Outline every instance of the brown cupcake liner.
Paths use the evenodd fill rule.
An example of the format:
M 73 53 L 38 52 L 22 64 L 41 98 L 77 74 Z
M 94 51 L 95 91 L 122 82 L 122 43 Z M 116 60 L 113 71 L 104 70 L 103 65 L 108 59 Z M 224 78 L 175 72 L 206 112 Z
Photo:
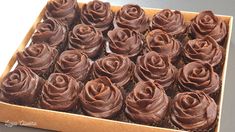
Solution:
M 161 121 L 159 121 L 154 123 L 148 124 L 136 121 L 134 121 L 128 117 L 128 115 L 124 112 L 123 111 L 123 115 L 125 115 L 124 120 L 125 118 L 124 122 L 132 123 L 135 124 L 139 124 L 149 126 L 158 127 L 162 127 L 165 121 L 163 118 Z M 122 119 L 121 121 L 123 121 Z
M 80 106 L 81 107 L 80 103 L 79 105 L 78 103 L 75 107 L 68 111 L 65 111 L 53 110 L 45 108 L 42 108 L 40 104 L 40 98 L 38 98 L 37 103 L 36 101 L 34 107 L 37 108 L 41 109 L 54 111 L 63 112 L 75 114 L 82 114 Z
M 180 130 L 192 132 L 214 132 L 214 130 L 216 127 L 218 119 L 218 116 L 217 118 L 213 124 L 212 124 L 210 128 L 204 129 L 200 129 L 186 130 L 182 128 L 178 127 L 175 125 L 174 124 L 171 120 L 169 115 L 168 120 L 166 126 L 169 128 L 177 130 Z

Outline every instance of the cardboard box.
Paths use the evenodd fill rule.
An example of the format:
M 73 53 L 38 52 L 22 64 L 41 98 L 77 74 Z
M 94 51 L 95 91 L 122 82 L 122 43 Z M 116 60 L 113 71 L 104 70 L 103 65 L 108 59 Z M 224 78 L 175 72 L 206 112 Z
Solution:
M 131 132 L 151 132 L 155 131 L 160 132 L 179 131 L 175 130 L 166 128 L 155 127 L 130 123 L 116 121 L 91 117 L 82 115 L 53 111 L 34 108 L 0 102 L 0 122 L 9 123 L 13 125 L 19 125 L 38 128 L 53 130 L 62 131 L 78 131 L 85 132 L 83 131 L 94 132 L 92 131 L 100 132 L 107 131 L 118 132 L 122 131 Z M 225 20 L 225 21 L 228 26 L 228 35 L 226 39 L 224 47 L 226 50 L 224 67 L 222 73 L 222 84 L 220 97 L 219 104 L 219 112 L 218 123 L 216 127 L 216 132 L 218 132 L 220 128 L 221 120 L 222 107 L 225 85 L 225 80 L 227 68 L 228 60 L 229 48 L 231 37 L 232 27 L 233 21 L 233 17 L 231 16 L 217 15 L 220 17 Z M 11 70 L 13 66 L 16 62 L 16 52 L 19 51 L 23 50 L 30 40 L 31 37 L 34 32 L 36 26 L 39 21 L 40 23 L 45 11 L 45 7 L 39 15 L 26 35 L 22 42 L 19 46 L 17 50 L 13 55 L 8 64 L 6 68 L 0 78 L 0 82 L 4 76 Z M 184 16 L 186 22 L 190 21 L 194 17 L 199 13 L 191 12 L 181 11 Z M 144 8 L 147 15 L 151 17 L 162 9 L 156 9 Z M 112 6 L 112 10 L 115 12 L 121 8 L 121 6 Z M 82 4 L 79 5 L 81 8 Z

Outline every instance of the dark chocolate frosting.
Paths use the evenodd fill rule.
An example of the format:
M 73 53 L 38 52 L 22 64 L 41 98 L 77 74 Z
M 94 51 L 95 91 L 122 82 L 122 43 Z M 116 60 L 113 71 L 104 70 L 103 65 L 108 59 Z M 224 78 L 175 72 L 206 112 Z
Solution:
M 17 58 L 19 65 L 27 66 L 28 67 L 33 71 L 39 75 L 47 74 L 53 65 L 54 61 L 58 55 L 58 51 L 55 49 L 46 44 L 33 44 L 26 48 L 24 51 L 20 52 L 17 53 Z
M 120 111 L 122 107 L 123 103 L 123 99 L 121 91 L 113 84 L 112 83 L 109 78 L 102 76 L 104 77 L 100 77 L 94 80 L 88 81 L 82 91 L 80 95 L 80 96 L 82 107 L 86 114 L 96 117 L 103 118 L 110 118 L 116 116 Z
M 218 43 L 222 42 L 225 37 L 227 33 L 227 30 L 225 22 L 220 18 L 214 15 L 215 14 L 211 11 L 201 11 L 196 17 L 191 20 L 191 25 L 190 23 L 189 31 L 192 36 L 192 37 L 197 38 L 203 38 L 207 35 L 208 35 L 214 38 Z
M 173 36 L 177 38 L 183 35 L 187 32 L 187 27 L 184 21 L 184 17 L 181 13 L 180 11 L 172 11 L 168 9 L 165 9 L 161 11 L 153 16 L 152 21 L 152 29 L 160 29 Z
M 163 31 L 159 29 L 156 29 L 151 31 L 147 34 L 146 39 L 147 49 L 151 51 L 154 51 L 158 53 L 162 56 L 167 56 L 174 62 L 177 58 L 180 53 L 181 47 L 181 43 L 177 40 L 175 39 L 170 35 Z
M 222 60 L 223 55 L 222 51 L 222 47 L 211 37 L 210 36 L 206 36 L 206 37 L 202 39 L 198 39 L 190 40 L 185 44 L 183 52 L 183 56 L 185 60 L 186 63 L 194 61 L 199 60 L 206 62 L 214 66 L 218 65 Z
M 135 30 L 140 32 L 143 33 L 147 31 L 149 27 L 149 19 L 145 13 L 145 11 L 138 5 L 130 4 L 126 4 L 128 5 L 124 5 L 117 13 L 114 21 L 118 27 L 127 28 L 132 29 L 130 30 Z
M 79 95 L 81 91 L 83 86 L 81 82 L 77 82 L 74 78 L 62 73 L 52 73 L 44 85 L 42 89 L 42 94 L 39 103 L 40 107 L 45 109 L 61 111 L 65 111 L 67 112 L 76 110 L 79 105 L 78 101 L 79 99 Z
M 142 81 L 138 83 L 137 83 L 133 89 L 126 98 L 125 102 L 126 106 L 125 111 L 129 118 L 135 122 L 138 122 L 147 124 L 151 124 L 159 122 L 164 118 L 167 112 L 169 101 L 168 97 L 165 92 L 161 85 L 158 84 L 150 81 Z
M 142 38 L 140 34 L 138 32 L 130 30 L 126 28 L 125 29 L 121 28 L 117 28 L 113 30 L 108 32 L 109 43 L 109 47 L 112 52 L 115 53 L 119 54 L 126 55 L 130 58 L 136 57 L 142 50 L 143 46 Z
M 164 89 L 172 88 L 176 78 L 176 68 L 171 64 L 170 60 L 166 57 L 162 57 L 157 53 L 153 51 L 151 51 L 146 54 L 142 56 L 138 57 L 135 69 L 134 70 L 134 76 L 136 81 L 155 81 L 163 86 Z
M 106 56 L 95 61 L 93 65 L 93 74 L 92 72 L 93 78 L 97 78 L 101 76 L 105 76 L 109 77 L 113 84 L 114 82 L 118 87 L 122 87 L 130 82 L 131 80 L 134 68 L 134 63 L 127 57 L 121 55 L 115 54 L 110 54 Z
M 51 18 L 49 18 L 41 22 L 37 25 L 36 30 L 32 37 L 32 43 L 46 43 L 50 46 L 55 48 L 62 47 L 65 43 L 67 34 L 66 33 L 66 27 L 61 24 L 60 22 L 55 19 Z
M 31 106 L 35 103 L 37 99 L 40 94 L 42 85 L 43 85 L 44 81 L 44 80 L 37 75 L 28 68 L 23 66 L 18 66 L 16 69 L 8 73 L 2 80 L 0 86 L 0 96 L 0 100 L 3 101 L 18 104 L 24 105 Z
M 62 52 L 62 53 L 58 59 L 55 65 L 55 71 L 57 72 L 64 73 L 73 77 L 78 81 L 85 81 L 87 78 L 90 72 L 91 65 L 91 61 L 87 56 L 87 55 L 83 53 L 79 50 L 69 50 Z
M 210 129 L 215 122 L 217 117 L 217 110 L 218 112 L 217 106 L 214 100 L 203 92 L 197 91 L 193 92 L 189 92 L 179 93 L 174 97 L 171 108 L 171 113 L 170 118 L 172 123 L 176 126 L 183 129 L 188 130 L 203 131 Z
M 78 8 L 77 0 L 51 0 L 47 2 L 46 9 L 44 19 L 46 19 L 50 17 L 52 17 L 58 20 L 59 20 L 65 24 L 65 25 L 70 26 L 75 23 L 78 16 L 79 9 Z
M 215 71 L 214 73 L 213 67 L 209 64 L 204 62 L 198 61 L 193 62 L 189 63 L 179 70 L 178 79 L 178 87 L 180 91 L 191 91 L 200 90 L 206 93 L 206 94 L 210 94 L 214 93 L 219 90 L 220 86 L 220 80 L 218 75 Z
M 81 21 L 85 24 L 89 25 L 93 25 L 96 29 L 104 33 L 105 32 L 114 26 L 113 25 L 114 14 L 111 9 L 110 3 L 106 2 L 104 2 L 97 0 L 95 0 L 93 1 L 88 2 L 88 4 L 84 4 L 82 8 L 81 15 Z
M 97 57 L 102 51 L 104 46 L 104 41 L 105 43 L 102 33 L 96 30 L 93 26 L 89 25 L 81 24 L 79 24 L 75 26 L 71 32 L 70 30 L 69 37 L 69 41 L 68 48 L 71 49 L 79 49 L 81 50 L 89 56 L 87 57 L 93 58 Z

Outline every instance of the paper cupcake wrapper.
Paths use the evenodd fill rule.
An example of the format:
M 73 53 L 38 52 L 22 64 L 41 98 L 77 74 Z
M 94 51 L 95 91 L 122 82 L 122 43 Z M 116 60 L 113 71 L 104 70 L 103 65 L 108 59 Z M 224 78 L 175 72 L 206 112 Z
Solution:
M 167 123 L 167 127 L 172 129 L 179 130 L 187 131 L 192 132 L 214 132 L 214 130 L 216 126 L 218 120 L 216 118 L 216 121 L 212 124 L 210 128 L 204 129 L 196 129 L 188 130 L 182 129 L 173 124 L 173 122 L 171 122 L 170 116 Z
M 122 121 L 130 123 L 137 124 L 138 124 L 150 126 L 157 127 L 162 127 L 165 121 L 163 118 L 161 121 L 160 121 L 153 123 L 149 124 L 138 122 L 136 122 L 129 118 L 128 115 L 125 114 L 125 112 L 122 113 L 125 115 L 125 118 L 126 116 L 125 120 L 119 120 Z

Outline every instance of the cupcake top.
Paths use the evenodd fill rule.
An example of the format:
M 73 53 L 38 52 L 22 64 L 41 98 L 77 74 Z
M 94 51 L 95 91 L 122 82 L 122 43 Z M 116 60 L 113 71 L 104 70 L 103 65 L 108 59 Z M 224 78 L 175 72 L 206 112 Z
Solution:
M 177 40 L 175 39 L 170 35 L 163 31 L 159 29 L 156 29 L 151 31 L 147 34 L 146 38 L 147 50 L 154 51 L 158 53 L 162 56 L 168 56 L 172 61 L 172 62 L 176 61 L 177 58 L 180 53 L 181 47 L 181 43 Z
M 169 102 L 168 96 L 166 94 L 163 88 L 159 84 L 149 81 L 143 82 L 145 81 L 140 81 L 142 82 L 137 83 L 133 89 L 128 95 L 126 98 L 125 102 L 126 106 L 125 111 L 129 118 L 135 122 L 138 122 L 147 124 L 151 124 L 156 123 L 162 120 L 166 114 L 168 108 Z
M 145 13 L 145 11 L 138 5 L 130 4 L 129 4 L 122 6 L 122 7 L 116 14 L 115 21 L 114 21 L 118 27 L 127 28 L 132 29 L 130 30 L 135 30 L 140 32 L 143 33 L 147 31 L 149 26 L 149 19 Z
M 189 63 L 179 70 L 178 77 L 178 87 L 180 91 L 192 91 L 199 90 L 205 92 L 206 94 L 210 94 L 214 93 L 220 89 L 220 80 L 218 75 L 215 71 L 214 73 L 213 67 L 209 64 L 204 62 L 198 61 L 194 62 Z
M 175 10 L 177 11 L 172 11 L 168 9 L 165 9 L 161 11 L 153 16 L 152 21 L 152 29 L 159 29 L 164 31 L 172 36 L 176 37 L 177 38 L 183 35 L 187 32 L 187 27 L 184 21 L 184 16 L 180 13 L 182 12 Z
M 102 33 L 96 30 L 93 26 L 89 25 L 82 24 L 78 24 L 69 32 L 68 39 L 68 49 L 79 49 L 86 53 L 88 57 L 93 58 L 97 56 L 103 48 L 104 46 L 104 39 Z
M 50 17 L 52 17 L 56 19 L 61 21 L 62 22 L 66 25 L 67 25 L 71 26 L 74 22 L 75 21 L 78 14 L 79 8 L 78 10 L 78 5 L 76 0 L 51 0 L 47 2 L 45 14 L 44 19 L 46 19 Z
M 46 43 L 50 46 L 56 48 L 62 44 L 64 44 L 66 39 L 67 34 L 66 33 L 66 27 L 64 26 L 59 22 L 55 19 L 51 18 L 49 18 L 41 22 L 37 25 L 36 30 L 32 37 L 32 43 Z
M 114 14 L 111 9 L 110 3 L 106 2 L 103 2 L 98 0 L 95 0 L 88 2 L 88 4 L 84 4 L 82 8 L 81 15 L 81 21 L 85 24 L 92 25 L 98 30 L 102 32 L 104 32 L 111 28 L 112 26 L 113 21 L 114 17 Z
M 97 60 L 94 62 L 92 72 L 93 78 L 97 78 L 101 76 L 105 76 L 109 77 L 112 82 L 113 83 L 114 83 L 119 87 L 125 87 L 126 84 L 131 81 L 132 76 L 134 67 L 135 66 L 134 64 L 128 57 L 116 54 L 110 54 L 106 56 Z
M 40 107 L 43 108 L 51 110 L 63 111 L 67 111 L 65 112 L 76 110 L 79 105 L 78 103 L 79 95 L 83 86 L 81 82 L 78 82 L 73 78 L 65 74 L 59 73 L 52 73 L 44 85 L 42 89 L 42 94 L 39 103 Z
M 204 130 L 208 131 L 213 125 L 215 123 L 217 116 L 217 110 L 218 112 L 217 106 L 214 100 L 203 92 L 197 91 L 193 92 L 178 93 L 175 97 L 174 97 L 171 108 L 171 113 L 170 118 L 172 123 L 177 127 L 187 130 L 193 130 L 197 131 Z
M 134 71 L 134 77 L 137 82 L 140 81 L 155 81 L 163 86 L 164 89 L 167 89 L 173 87 L 173 83 L 175 82 L 176 76 L 176 69 L 171 63 L 168 57 L 162 57 L 157 53 L 153 51 L 151 51 L 145 54 L 146 55 L 140 56 L 138 57 Z
M 187 64 L 187 62 L 190 62 L 200 60 L 208 63 L 214 66 L 218 65 L 222 60 L 223 55 L 222 51 L 222 47 L 211 37 L 209 36 L 204 37 L 206 38 L 190 40 L 185 44 L 183 51 L 183 56 Z
M 113 30 L 108 32 L 109 44 L 109 49 L 114 53 L 125 55 L 126 55 L 131 59 L 135 57 L 142 51 L 143 45 L 142 39 L 140 34 L 138 32 L 130 30 L 126 28 L 117 28 Z
M 191 20 L 191 25 L 190 23 L 189 31 L 194 38 L 202 38 L 208 35 L 214 38 L 218 43 L 222 42 L 222 41 L 225 37 L 227 33 L 227 30 L 225 22 L 220 18 L 214 15 L 215 14 L 211 11 L 201 11 L 196 17 Z
M 102 76 L 104 77 L 100 77 L 94 80 L 88 81 L 82 91 L 80 95 L 81 102 L 82 106 L 82 108 L 85 112 L 87 114 L 91 116 L 102 118 L 110 118 L 115 116 L 121 110 L 123 103 L 123 99 L 121 91 L 111 82 L 109 78 Z
M 33 71 L 39 75 L 41 76 L 42 75 L 46 73 L 50 68 L 50 67 L 54 62 L 58 54 L 58 51 L 55 49 L 46 44 L 33 44 L 26 48 L 22 51 L 17 53 L 17 58 L 19 65 L 27 66 L 28 67 Z
M 18 66 L 17 68 L 7 74 L 2 80 L 0 86 L 0 100 L 3 101 L 18 104 L 30 106 L 32 106 L 35 102 L 39 95 L 41 90 L 41 86 L 43 85 L 44 81 L 44 80 L 37 75 L 28 68 L 23 66 Z
M 90 71 L 91 65 L 91 61 L 87 56 L 87 55 L 83 53 L 79 50 L 69 50 L 62 52 L 62 53 L 59 57 L 55 65 L 55 71 L 57 72 L 64 73 L 73 77 L 78 81 L 85 81 Z

